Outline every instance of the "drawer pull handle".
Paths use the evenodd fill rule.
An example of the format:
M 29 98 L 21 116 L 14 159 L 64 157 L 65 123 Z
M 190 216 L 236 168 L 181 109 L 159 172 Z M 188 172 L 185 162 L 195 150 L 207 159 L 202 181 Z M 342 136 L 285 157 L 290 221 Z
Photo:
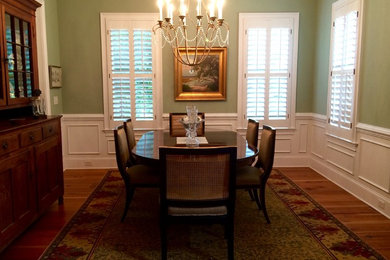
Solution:
M 54 128 L 49 128 L 48 132 L 49 130 L 49 133 L 52 133 L 53 129 Z
M 34 135 L 32 134 L 30 134 L 29 137 L 32 142 L 34 139 Z
M 3 142 L 2 144 L 2 148 L 5 150 L 8 149 L 8 143 L 7 142 Z

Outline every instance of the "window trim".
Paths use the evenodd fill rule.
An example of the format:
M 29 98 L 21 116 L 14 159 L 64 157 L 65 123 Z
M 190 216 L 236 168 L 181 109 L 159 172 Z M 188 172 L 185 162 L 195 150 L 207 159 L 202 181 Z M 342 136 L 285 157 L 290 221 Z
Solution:
M 356 142 L 356 126 L 358 121 L 357 117 L 358 107 L 358 103 L 360 76 L 361 46 L 362 42 L 363 18 L 364 0 L 339 0 L 332 4 L 331 30 L 329 56 L 328 81 L 327 110 L 327 118 L 326 131 L 327 135 L 329 135 L 339 139 L 345 140 L 352 143 Z M 357 50 L 356 56 L 355 79 L 354 93 L 353 102 L 351 112 L 351 119 L 352 127 L 349 129 L 344 129 L 330 125 L 330 121 L 331 96 L 332 78 L 331 74 L 332 68 L 333 53 L 334 43 L 333 39 L 334 37 L 334 29 L 333 24 L 337 17 L 340 17 L 340 13 L 343 14 L 353 10 L 358 11 Z
M 100 13 L 101 33 L 102 73 L 103 92 L 104 116 L 104 130 L 112 130 L 110 110 L 110 100 L 111 95 L 109 85 L 110 78 L 108 74 L 109 62 L 107 59 L 108 48 L 106 40 L 107 36 L 108 24 L 111 21 L 126 21 L 149 20 L 152 22 L 158 21 L 158 13 Z M 159 36 L 152 35 L 153 39 L 153 47 L 155 48 L 156 54 L 153 58 L 153 66 L 155 66 L 153 78 L 154 91 L 153 96 L 153 101 L 155 110 L 154 113 L 154 119 L 151 127 L 141 127 L 133 126 L 137 130 L 152 130 L 162 128 L 162 112 L 163 108 L 162 97 L 162 84 L 163 80 L 162 75 L 162 51 L 160 46 L 161 40 Z M 117 126 L 122 122 L 118 122 Z
M 239 13 L 239 31 L 238 35 L 239 39 L 238 44 L 238 65 L 237 110 L 237 123 L 238 129 L 245 129 L 247 125 L 246 110 L 246 87 L 245 80 L 246 82 L 245 74 L 246 62 L 247 58 L 245 57 L 246 53 L 246 39 L 245 32 L 247 27 L 247 23 L 254 20 L 263 19 L 292 19 L 292 27 L 293 31 L 292 36 L 292 48 L 291 81 L 290 92 L 288 98 L 289 109 L 287 112 L 289 115 L 287 128 L 291 129 L 295 128 L 296 100 L 297 71 L 299 26 L 299 13 L 293 12 L 288 13 Z M 268 124 L 273 121 L 267 121 L 263 123 Z

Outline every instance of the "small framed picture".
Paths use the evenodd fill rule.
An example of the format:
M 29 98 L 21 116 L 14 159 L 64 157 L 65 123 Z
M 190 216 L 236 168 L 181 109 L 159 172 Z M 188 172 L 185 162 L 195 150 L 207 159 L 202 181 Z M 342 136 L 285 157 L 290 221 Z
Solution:
M 49 66 L 49 74 L 50 88 L 58 88 L 62 87 L 62 68 L 58 66 Z

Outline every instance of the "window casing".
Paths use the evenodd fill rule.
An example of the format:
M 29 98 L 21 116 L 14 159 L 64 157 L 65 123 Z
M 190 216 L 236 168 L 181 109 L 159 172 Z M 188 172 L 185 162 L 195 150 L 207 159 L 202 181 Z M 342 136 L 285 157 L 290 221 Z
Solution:
M 296 13 L 282 13 L 278 14 L 262 13 L 256 13 L 246 14 L 239 14 L 239 59 L 238 106 L 239 124 L 242 128 L 246 127 L 248 117 L 260 121 L 260 124 L 269 124 L 275 127 L 294 127 L 296 84 L 298 37 L 299 15 Z
M 154 129 L 161 126 L 162 103 L 161 92 L 162 72 L 161 57 L 161 48 L 159 44 L 155 44 L 154 34 L 151 30 L 157 18 L 155 14 L 101 14 L 101 24 L 103 79 L 105 129 L 111 129 L 120 124 L 130 117 L 135 128 L 142 129 Z
M 332 4 L 332 21 L 331 40 L 328 88 L 328 102 L 327 115 L 328 119 L 327 132 L 332 135 L 348 140 L 353 141 L 355 132 L 357 100 L 360 51 L 360 28 L 362 12 L 362 2 L 359 0 L 341 0 Z

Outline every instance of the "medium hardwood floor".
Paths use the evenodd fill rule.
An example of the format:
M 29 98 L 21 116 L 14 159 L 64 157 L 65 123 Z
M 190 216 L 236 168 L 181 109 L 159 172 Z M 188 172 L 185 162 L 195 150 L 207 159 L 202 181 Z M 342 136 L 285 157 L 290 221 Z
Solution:
M 366 242 L 386 257 L 390 259 L 390 220 L 328 180 L 309 168 L 278 168 L 325 208 Z M 22 260 L 38 259 L 45 249 L 60 230 L 70 219 L 100 182 L 107 170 L 68 170 L 64 172 L 65 187 L 64 204 L 59 206 L 56 202 L 52 205 L 46 214 L 42 217 L 0 255 L 0 259 L 9 260 L 19 259 Z
M 68 170 L 64 172 L 64 201 L 63 205 L 58 205 L 58 203 L 53 203 L 46 213 L 42 216 L 27 230 L 7 248 L 0 255 L 0 260 L 29 260 L 38 259 L 56 235 L 78 210 L 91 193 L 101 181 L 107 171 L 108 170 Z

